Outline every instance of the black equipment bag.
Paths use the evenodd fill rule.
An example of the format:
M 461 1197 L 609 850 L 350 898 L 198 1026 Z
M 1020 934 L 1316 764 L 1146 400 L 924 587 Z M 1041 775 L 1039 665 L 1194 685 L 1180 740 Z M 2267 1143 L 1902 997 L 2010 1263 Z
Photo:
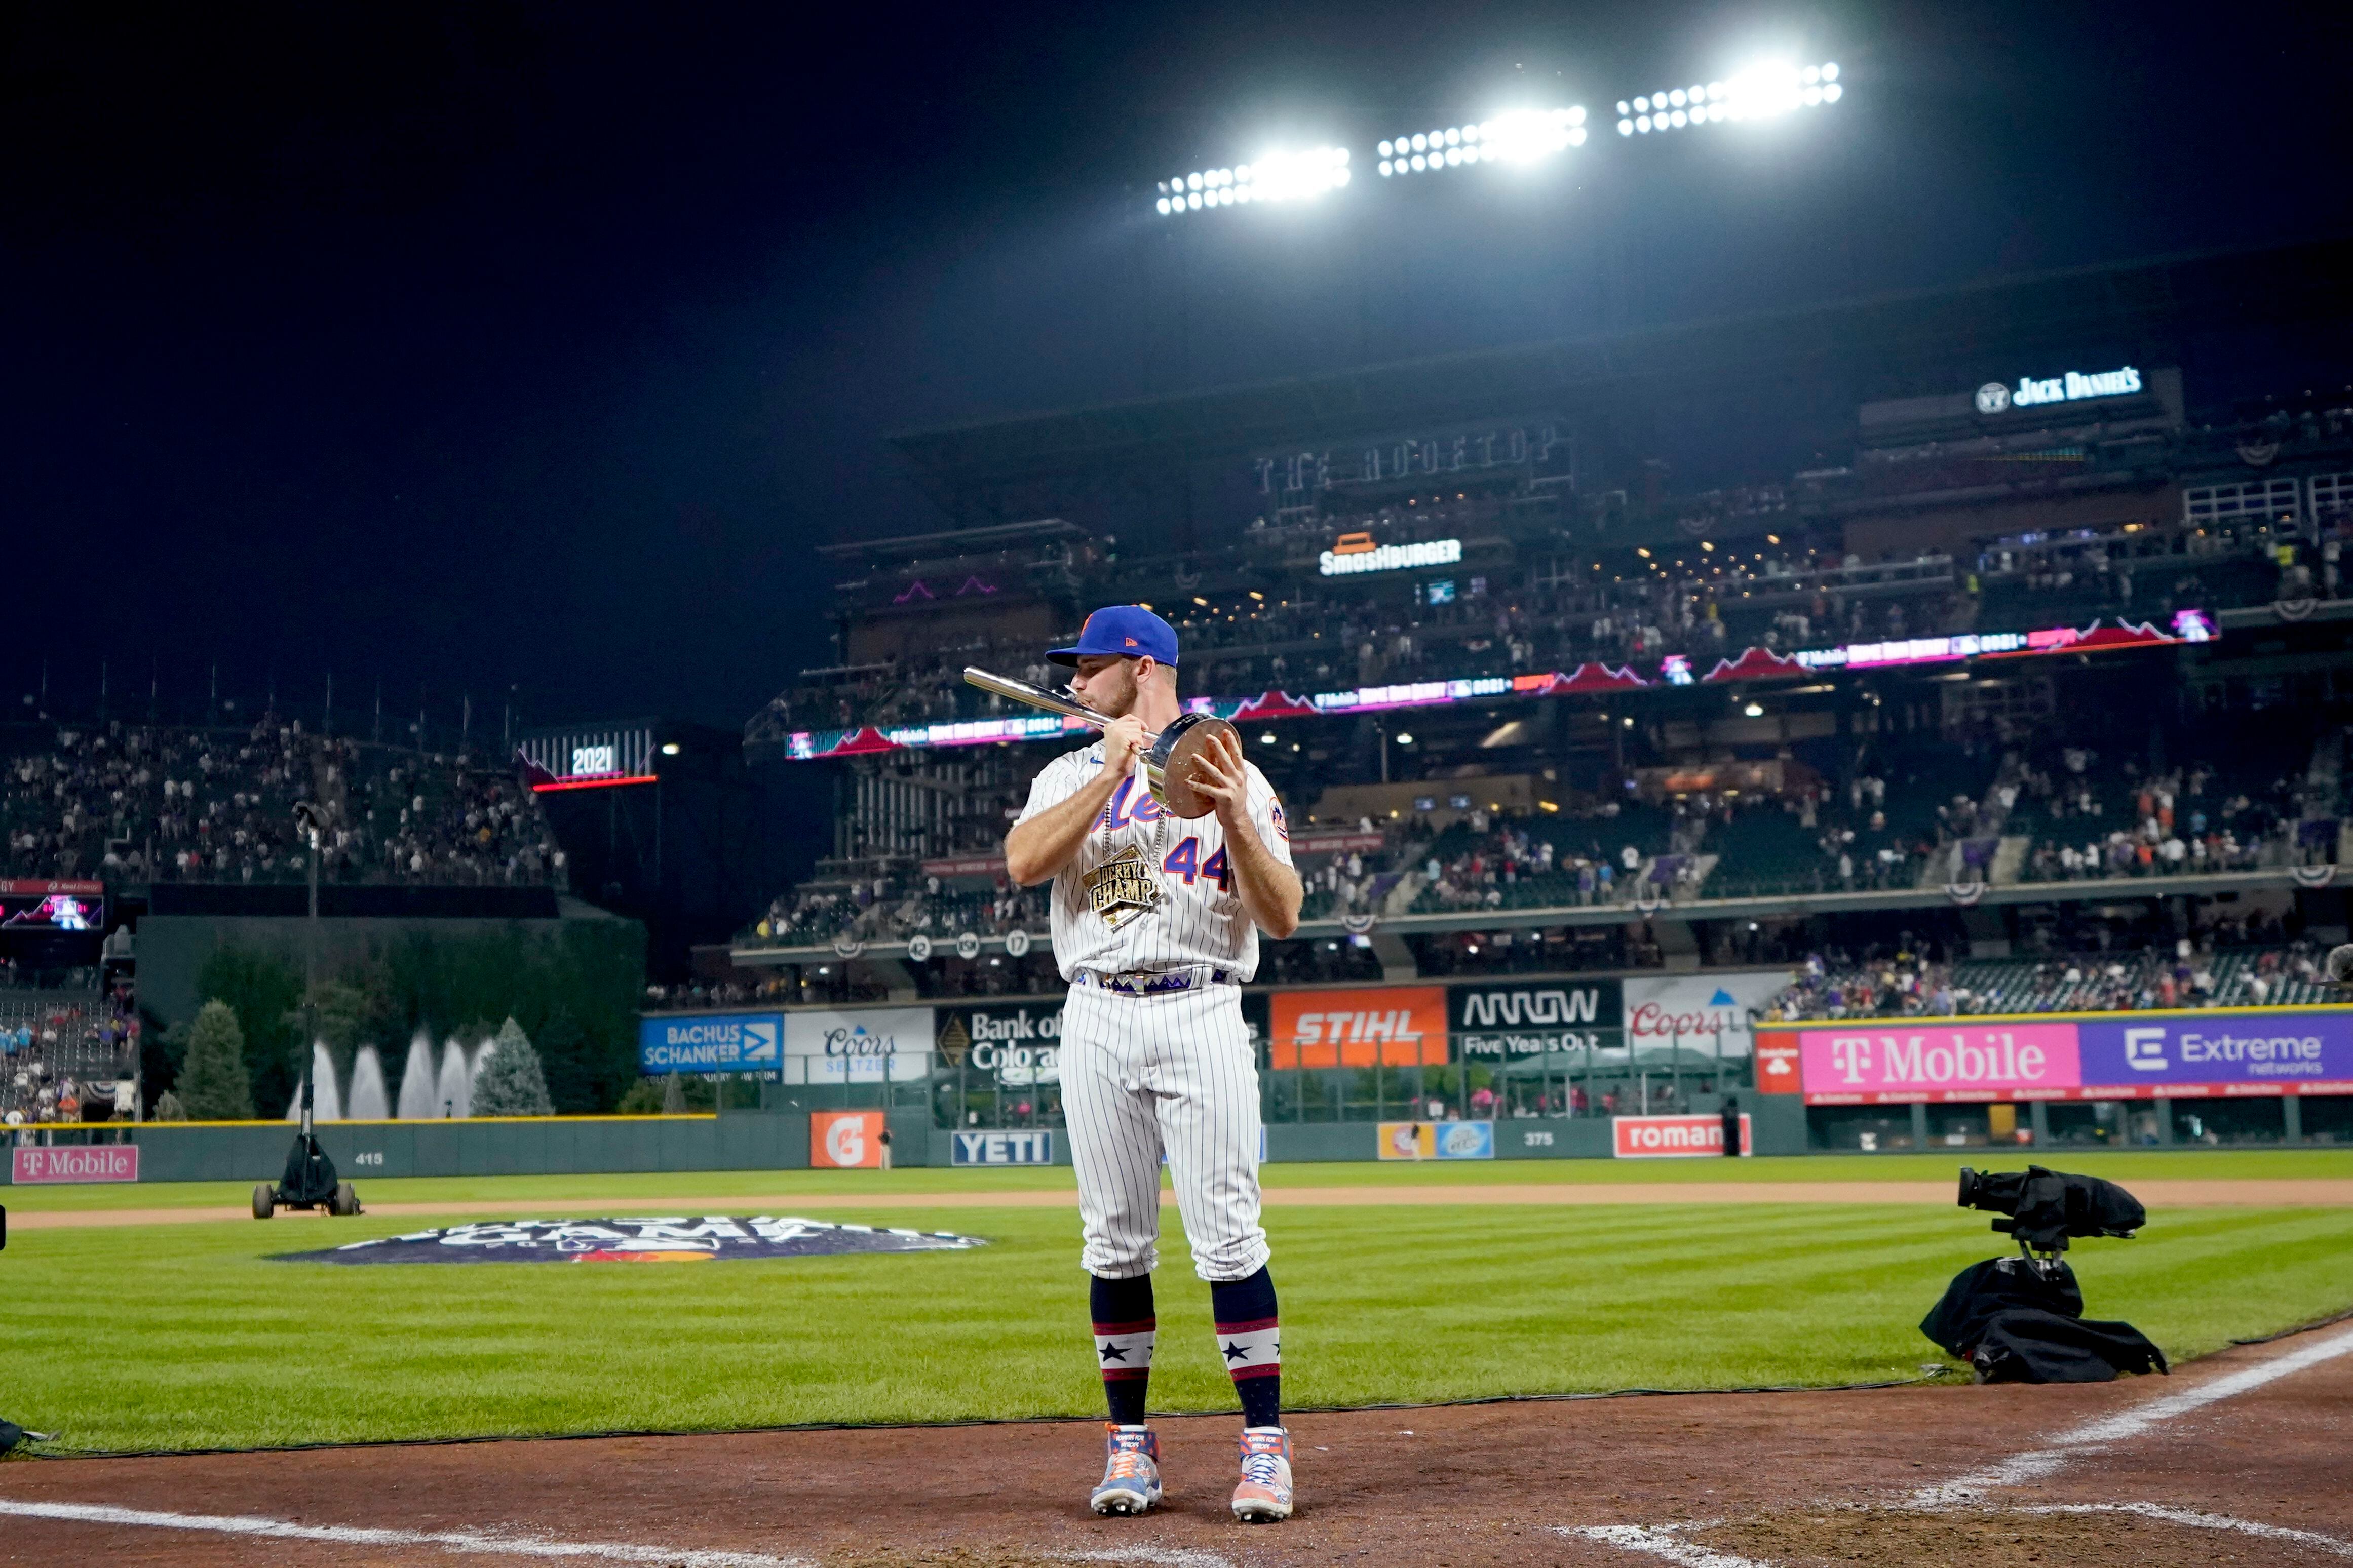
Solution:
M 2054 1262 L 2045 1273 L 2030 1268 L 2022 1258 L 2015 1256 L 1984 1260 L 1961 1271 L 1919 1325 L 1921 1331 L 1949 1354 L 1967 1361 L 1984 1338 L 1986 1327 L 1999 1313 L 2016 1309 L 2038 1310 L 2073 1319 L 2081 1316 L 2084 1302 L 2072 1269 L 2063 1262 Z
M 2120 1374 L 2170 1371 L 2162 1351 L 2127 1322 L 2088 1320 L 2027 1308 L 2000 1312 L 1992 1319 L 1970 1358 L 1980 1383 L 2087 1383 L 2111 1381 Z

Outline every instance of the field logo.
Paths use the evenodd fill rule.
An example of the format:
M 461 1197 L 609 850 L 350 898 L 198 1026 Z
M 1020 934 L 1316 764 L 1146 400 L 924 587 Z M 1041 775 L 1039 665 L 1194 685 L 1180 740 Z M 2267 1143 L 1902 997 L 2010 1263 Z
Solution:
M 512 1263 L 704 1263 L 721 1260 L 967 1249 L 987 1245 L 977 1237 L 763 1215 L 749 1216 L 635 1217 L 478 1222 L 353 1243 L 325 1250 L 272 1255 L 272 1260 L 350 1265 Z
M 1724 1157 L 1723 1119 L 1714 1114 L 1613 1117 L 1613 1156 L 1620 1158 Z M 1746 1112 L 1739 1116 L 1741 1156 L 1752 1153 L 1751 1119 Z
M 1054 1139 L 1050 1130 L 1018 1131 L 979 1132 L 958 1131 L 952 1134 L 952 1163 L 955 1165 L 1051 1165 L 1054 1162 Z

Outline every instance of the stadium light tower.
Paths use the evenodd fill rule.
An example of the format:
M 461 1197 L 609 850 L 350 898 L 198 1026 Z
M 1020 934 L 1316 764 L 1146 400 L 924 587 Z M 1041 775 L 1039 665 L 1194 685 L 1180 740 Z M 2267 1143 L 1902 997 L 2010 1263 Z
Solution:
M 1618 131 L 1621 137 L 1668 132 L 1705 124 L 1771 119 L 1796 110 L 1837 103 L 1844 93 L 1836 62 L 1802 66 L 1774 61 L 1752 67 L 1727 79 L 1658 90 L 1618 102 Z
M 1166 217 L 1219 206 L 1314 199 L 1347 185 L 1351 178 L 1350 155 L 1345 147 L 1320 146 L 1295 153 L 1271 152 L 1253 163 L 1195 172 L 1157 183 L 1155 210 Z
M 1386 139 L 1377 144 L 1379 175 L 1388 177 L 1491 163 L 1527 163 L 1585 143 L 1587 110 L 1580 105 L 1549 110 L 1514 110 L 1484 121 Z

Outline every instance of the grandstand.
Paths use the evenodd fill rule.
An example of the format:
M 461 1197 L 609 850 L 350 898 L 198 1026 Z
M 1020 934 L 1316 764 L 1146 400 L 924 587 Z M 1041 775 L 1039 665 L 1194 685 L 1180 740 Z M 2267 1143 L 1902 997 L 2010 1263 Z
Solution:
M 334 823 L 322 854 L 322 880 L 468 886 L 559 884 L 565 862 L 530 792 L 497 761 L 408 750 L 307 732 L 300 721 L 266 715 L 248 727 L 220 728 L 107 722 L 0 725 L 0 868 L 10 878 L 102 878 L 111 882 L 292 882 L 308 876 L 292 815 L 296 801 L 322 802 Z
M 1799 981 L 1769 1012 L 1784 1019 L 2319 1003 L 2315 954 L 2348 925 L 2339 861 L 2344 735 L 2353 713 L 2353 604 L 2340 562 L 2353 521 L 2353 390 L 2211 399 L 2203 358 L 2273 313 L 2336 320 L 2315 290 L 2326 247 L 2106 270 L 1593 343 L 1551 345 L 902 437 L 895 444 L 956 527 L 827 548 L 839 571 L 835 664 L 803 671 L 745 730 L 751 755 L 838 773 L 831 852 L 737 938 L 732 962 L 761 995 L 820 1002 L 1053 993 L 1041 892 L 1008 884 L 998 846 L 1038 765 L 1074 740 L 1063 725 L 962 683 L 968 663 L 1054 686 L 1040 655 L 1098 603 L 1148 603 L 1179 629 L 1184 700 L 1232 719 L 1292 810 L 1307 900 L 1297 936 L 1265 946 L 1261 982 L 1279 985 L 1790 965 Z M 1725 473 L 1676 450 L 1672 387 L 1698 387 L 1779 440 L 1779 471 Z M 1981 395 L 2031 365 L 2137 365 L 2129 394 L 2028 409 Z M 1779 393 L 1799 373 L 1827 397 L 1791 410 Z M 1361 571 L 1347 556 L 1415 563 Z

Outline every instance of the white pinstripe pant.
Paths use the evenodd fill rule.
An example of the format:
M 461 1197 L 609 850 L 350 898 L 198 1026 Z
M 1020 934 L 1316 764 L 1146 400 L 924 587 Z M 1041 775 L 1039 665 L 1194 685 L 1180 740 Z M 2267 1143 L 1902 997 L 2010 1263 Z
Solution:
M 1086 1271 L 1104 1278 L 1130 1278 L 1149 1272 L 1156 1263 L 1160 1210 L 1159 1161 L 1164 1151 L 1198 1274 L 1207 1281 L 1241 1280 L 1266 1265 L 1270 1252 L 1260 1219 L 1258 1162 L 1261 1126 L 1259 1084 L 1237 987 L 1222 984 L 1140 998 L 1080 984 L 1071 989 L 1060 1034 L 1060 1090 L 1080 1193 Z

